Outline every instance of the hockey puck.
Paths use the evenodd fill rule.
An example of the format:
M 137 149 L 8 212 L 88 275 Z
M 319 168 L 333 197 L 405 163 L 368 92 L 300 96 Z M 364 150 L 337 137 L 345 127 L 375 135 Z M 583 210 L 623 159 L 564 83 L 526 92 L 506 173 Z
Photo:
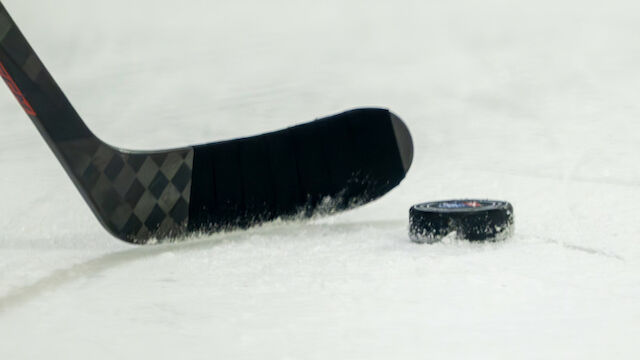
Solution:
M 449 200 L 424 203 L 412 206 L 410 210 L 409 234 L 412 241 L 422 243 L 430 243 L 435 242 L 455 231 L 458 238 L 474 241 L 493 240 L 501 240 L 509 236 L 512 231 L 514 221 L 512 204 L 504 201 L 464 199 L 466 200 Z

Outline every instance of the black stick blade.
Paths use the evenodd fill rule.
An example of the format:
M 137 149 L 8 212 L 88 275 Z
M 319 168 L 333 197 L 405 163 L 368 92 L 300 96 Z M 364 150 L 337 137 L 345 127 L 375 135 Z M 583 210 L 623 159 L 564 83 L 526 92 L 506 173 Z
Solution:
M 252 137 L 194 147 L 194 155 L 191 197 L 189 211 L 189 231 L 216 231 L 250 226 L 278 218 L 309 217 L 315 214 L 331 213 L 364 204 L 380 197 L 400 183 L 411 166 L 413 146 L 410 134 L 405 124 L 395 115 L 384 109 L 356 109 L 279 131 Z

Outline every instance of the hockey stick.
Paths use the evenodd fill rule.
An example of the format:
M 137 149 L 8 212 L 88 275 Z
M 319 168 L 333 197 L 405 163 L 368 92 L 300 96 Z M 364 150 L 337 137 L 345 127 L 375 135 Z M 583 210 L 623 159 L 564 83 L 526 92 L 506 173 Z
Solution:
M 385 109 L 358 109 L 275 132 L 246 138 L 169 150 L 146 152 L 123 150 L 104 143 L 88 129 L 28 43 L 0 2 L 0 75 L 48 144 L 102 225 L 117 238 L 134 243 L 144 243 L 153 238 L 169 238 L 196 231 L 214 231 L 249 226 L 281 217 L 298 215 L 309 216 L 320 211 L 331 212 L 356 206 L 380 197 L 398 184 L 404 177 L 412 162 L 413 146 L 409 131 L 400 119 Z

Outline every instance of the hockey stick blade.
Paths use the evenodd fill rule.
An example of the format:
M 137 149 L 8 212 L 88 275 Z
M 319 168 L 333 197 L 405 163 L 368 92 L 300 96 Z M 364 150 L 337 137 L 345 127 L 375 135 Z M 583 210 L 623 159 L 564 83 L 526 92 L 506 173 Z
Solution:
M 397 116 L 385 109 L 357 109 L 278 131 L 246 138 L 169 150 L 147 152 L 123 150 L 104 143 L 89 130 L 28 43 L 0 2 L 0 75 L 50 147 L 102 225 L 114 236 L 128 242 L 142 244 L 152 239 L 174 238 L 193 232 L 210 232 L 247 227 L 277 218 L 306 217 L 319 213 L 330 213 L 360 205 L 378 198 L 400 183 L 411 166 L 413 151 L 411 136 L 406 126 Z

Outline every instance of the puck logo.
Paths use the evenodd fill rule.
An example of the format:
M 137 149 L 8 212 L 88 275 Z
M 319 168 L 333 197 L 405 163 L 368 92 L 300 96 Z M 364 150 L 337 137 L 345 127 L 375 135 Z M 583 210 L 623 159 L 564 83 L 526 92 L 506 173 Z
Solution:
M 37 116 L 37 115 L 33 108 L 28 101 L 13 79 L 9 74 L 3 64 L 0 61 L 0 77 L 2 77 L 9 88 L 23 108 L 26 113 L 31 116 Z
M 438 204 L 438 207 L 441 208 L 457 209 L 458 208 L 477 208 L 482 207 L 481 203 L 477 201 L 452 201 L 450 202 L 442 202 Z

